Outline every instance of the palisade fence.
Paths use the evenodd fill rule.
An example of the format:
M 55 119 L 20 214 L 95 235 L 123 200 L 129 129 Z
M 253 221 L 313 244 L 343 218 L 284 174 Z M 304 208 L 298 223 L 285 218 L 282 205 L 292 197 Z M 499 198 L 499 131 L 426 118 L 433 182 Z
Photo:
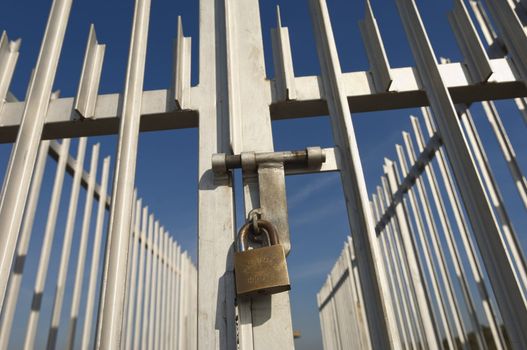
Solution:
M 396 144 L 397 161 L 385 158 L 383 166 L 384 175 L 369 201 L 375 224 L 376 243 L 381 251 L 378 262 L 387 273 L 388 279 L 387 295 L 393 307 L 397 334 L 404 349 L 497 349 L 522 348 L 526 346 L 513 334 L 519 330 L 513 322 L 525 317 L 524 308 L 517 319 L 508 317 L 512 306 L 502 299 L 504 276 L 508 274 L 514 283 L 517 301 L 524 305 L 527 297 L 527 263 L 520 239 L 525 233 L 525 227 L 516 230 L 506 209 L 506 202 L 500 190 L 500 184 L 493 172 L 483 144 L 468 105 L 459 102 L 455 107 L 461 134 L 439 133 L 434 121 L 443 122 L 427 107 L 421 107 L 428 138 L 424 134 L 419 118 L 410 116 L 412 132 L 402 132 L 404 146 Z M 344 249 L 317 296 L 324 349 L 369 348 L 369 328 L 365 312 L 364 293 L 351 233 Z M 516 14 L 524 20 L 527 13 L 525 1 L 486 2 L 499 29 L 495 31 L 481 2 L 469 1 L 488 46 L 489 57 L 508 55 L 517 64 L 527 58 L 516 45 L 525 34 Z M 481 106 L 498 145 L 498 152 L 503 156 L 522 206 L 519 210 L 527 210 L 527 183 L 497 109 L 492 101 L 482 101 Z M 476 38 L 459 27 L 463 21 L 470 21 L 462 1 L 455 1 L 455 8 L 449 16 L 455 33 L 462 44 L 468 69 L 474 77 L 483 77 L 496 72 L 484 69 L 483 48 L 477 45 Z M 483 205 L 493 208 L 490 214 L 499 221 L 498 231 L 485 238 L 481 237 L 482 227 L 474 216 L 474 208 Z M 470 161 L 461 172 L 455 172 L 457 153 L 447 144 L 462 141 L 468 145 Z M 485 192 L 479 203 L 462 192 L 474 185 L 466 182 L 469 173 L 476 170 Z M 503 247 L 504 260 L 487 260 L 487 254 L 497 246 Z M 516 97 L 515 102 L 526 123 L 525 99 Z M 448 65 L 450 60 L 441 58 L 441 64 Z M 435 113 L 444 113 L 444 109 L 437 109 Z
M 422 109 L 428 135 L 427 141 L 417 117 L 410 117 L 413 133 L 402 132 L 404 146 L 396 145 L 397 161 L 386 159 L 383 168 L 385 173 L 370 202 L 376 225 L 377 240 L 383 255 L 382 263 L 389 273 L 390 297 L 395 308 L 399 334 L 407 348 L 428 348 L 430 339 L 424 327 L 429 326 L 441 345 L 449 348 L 500 349 L 511 348 L 511 343 L 484 271 L 474 238 L 440 138 L 428 108 Z M 363 320 L 360 287 L 352 239 L 348 237 L 344 250 L 317 296 L 325 349 L 362 348 L 367 327 Z M 505 208 L 505 203 L 469 109 L 460 107 L 459 112 L 466 136 L 492 204 L 501 224 L 501 238 L 506 244 L 515 273 L 522 286 L 522 294 L 527 291 L 526 260 L 517 234 Z M 497 110 L 491 101 L 482 102 L 487 118 L 492 127 L 526 210 L 527 182 L 521 171 Z M 434 161 L 440 172 L 438 177 L 433 166 Z M 413 139 L 417 145 L 417 153 Z
M 84 137 L 79 139 L 77 155 L 74 159 L 69 152 L 73 139 L 65 139 L 61 142 L 45 140 L 41 142 L 19 238 L 14 262 L 0 322 L 0 349 L 23 347 L 27 349 L 40 348 L 54 349 L 58 347 L 87 349 L 93 348 L 97 313 L 100 306 L 96 298 L 101 287 L 102 251 L 107 242 L 103 232 L 107 230 L 105 220 L 111 205 L 111 197 L 107 194 L 110 165 L 110 156 L 104 159 L 99 183 L 97 183 L 100 144 L 94 144 L 91 149 L 90 169 L 85 172 L 84 163 L 88 139 Z M 142 202 L 134 191 L 134 210 L 130 232 L 128 267 L 125 293 L 126 303 L 123 319 L 123 348 L 151 348 L 196 349 L 196 317 L 197 271 L 189 256 L 177 243 Z M 26 311 L 25 298 L 20 298 L 26 262 L 33 232 L 38 233 L 44 231 L 28 318 L 21 315 Z M 56 160 L 57 164 L 45 228 L 33 227 L 48 157 Z M 53 269 L 53 249 L 54 241 L 62 242 L 60 250 L 60 263 L 53 295 L 45 295 L 45 286 L 52 283 L 47 272 Z M 57 226 L 65 184 L 65 177 L 68 173 L 72 178 L 65 230 Z M 80 232 L 75 234 L 79 200 L 82 188 L 86 192 Z M 37 337 L 39 325 L 46 325 L 45 338 Z M 51 314 L 41 307 L 53 300 Z M 61 320 L 62 308 L 69 310 L 69 317 Z M 72 250 L 77 253 L 76 266 L 70 257 Z M 95 216 L 95 227 L 90 227 L 93 220 L 94 205 L 97 209 Z M 64 336 L 58 340 L 59 328 Z M 84 279 L 88 279 L 88 286 L 83 287 Z M 87 256 L 90 245 L 91 257 Z M 89 257 L 91 264 L 86 265 Z
M 284 27 L 279 9 L 271 37 L 275 78 L 267 79 L 258 0 L 199 0 L 199 84 L 191 86 L 192 38 L 184 36 L 182 22 L 178 18 L 171 87 L 143 92 L 151 0 L 136 0 L 124 90 L 116 94 L 98 94 L 106 46 L 97 42 L 94 25 L 90 28 L 77 96 L 60 98 L 52 89 L 73 0 L 53 0 L 42 44 L 24 101 L 17 101 L 8 90 L 19 53 L 20 41 L 9 41 L 5 31 L 0 39 L 0 143 L 14 143 L 0 198 L 0 300 L 2 348 L 16 335 L 12 326 L 31 229 L 47 152 L 59 161 L 24 340 L 27 349 L 44 345 L 36 339 L 58 207 L 65 171 L 73 175 L 67 221 L 47 341 L 48 348 L 56 348 L 60 328 L 75 217 L 80 188 L 86 187 L 86 201 L 99 200 L 85 313 L 80 309 L 90 214 L 85 211 L 68 330 L 67 347 L 80 337 L 83 349 L 92 341 L 96 349 L 140 348 L 221 349 L 261 350 L 294 348 L 289 292 L 258 298 L 236 298 L 233 265 L 233 244 L 237 233 L 233 177 L 227 169 L 226 154 L 241 161 L 245 215 L 259 207 L 263 218 L 275 224 L 286 253 L 290 248 L 285 176 L 301 173 L 340 172 L 352 238 L 318 298 L 326 349 L 467 348 L 471 347 L 527 349 L 526 267 L 522 249 L 505 207 L 468 109 L 472 104 L 482 102 L 524 204 L 527 200 L 526 183 L 496 110 L 489 100 L 514 99 L 527 122 L 527 37 L 525 33 L 527 0 L 455 0 L 449 16 L 464 62 L 438 62 L 415 0 L 395 0 L 416 66 L 391 67 L 370 0 L 365 0 L 365 16 L 360 26 L 370 67 L 368 71 L 342 72 L 326 0 L 308 0 L 320 69 L 319 75 L 295 77 L 288 27 Z M 198 202 L 198 272 L 134 193 L 139 132 L 198 127 L 199 143 Z M 411 119 L 417 152 L 409 134 L 404 134 L 405 148 L 397 147 L 398 161 L 385 160 L 385 175 L 370 204 L 351 113 L 422 107 L 429 138 L 425 138 L 417 119 Z M 328 115 L 335 145 L 316 154 L 322 166 L 291 170 L 279 162 L 265 168 L 256 164 L 256 152 L 263 152 L 267 160 L 284 156 L 273 152 L 272 120 Z M 95 185 L 98 146 L 93 146 L 92 168 L 85 174 L 82 165 L 88 136 L 119 135 L 111 200 L 104 198 L 109 175 Z M 76 160 L 68 156 L 71 138 L 80 138 Z M 103 216 L 109 208 L 107 240 L 102 239 Z M 214 154 L 224 161 L 215 174 L 211 165 Z M 430 162 L 438 161 L 442 188 Z M 108 173 L 109 159 L 104 160 L 103 173 Z M 94 297 L 99 289 L 97 312 Z M 84 330 L 77 329 L 83 316 Z M 105 240 L 106 254 L 100 253 Z

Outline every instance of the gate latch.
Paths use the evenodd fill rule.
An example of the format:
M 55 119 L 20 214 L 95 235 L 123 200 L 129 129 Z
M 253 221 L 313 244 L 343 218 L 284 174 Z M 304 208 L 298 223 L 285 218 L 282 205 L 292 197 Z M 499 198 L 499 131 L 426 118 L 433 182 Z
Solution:
M 319 169 L 326 160 L 325 152 L 319 147 L 309 147 L 304 150 L 296 151 L 266 152 L 243 152 L 239 155 L 215 154 L 212 157 L 212 170 L 218 177 L 227 174 L 231 169 L 241 168 L 245 174 L 257 173 L 258 177 L 259 199 L 262 218 L 271 222 L 277 227 L 279 239 L 287 255 L 290 250 L 290 240 L 285 185 L 285 169 L 297 170 L 304 169 Z

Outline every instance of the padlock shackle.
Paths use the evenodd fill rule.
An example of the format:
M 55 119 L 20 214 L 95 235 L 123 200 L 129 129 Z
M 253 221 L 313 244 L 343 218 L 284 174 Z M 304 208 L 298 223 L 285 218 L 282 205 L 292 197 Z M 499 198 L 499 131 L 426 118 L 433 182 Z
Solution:
M 279 240 L 277 231 L 275 226 L 271 222 L 261 219 L 257 219 L 257 225 L 266 232 L 269 239 L 270 245 L 275 245 L 279 244 Z M 247 244 L 248 239 L 250 234 L 255 235 L 253 231 L 253 227 L 252 223 L 247 223 L 240 229 L 238 237 L 238 251 L 245 251 Z

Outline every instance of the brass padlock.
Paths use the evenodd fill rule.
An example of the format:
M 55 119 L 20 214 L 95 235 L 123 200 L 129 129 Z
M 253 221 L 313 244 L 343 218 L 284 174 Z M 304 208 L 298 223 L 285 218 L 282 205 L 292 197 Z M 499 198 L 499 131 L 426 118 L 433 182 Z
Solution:
M 258 294 L 273 294 L 285 291 L 290 290 L 290 284 L 285 255 L 282 245 L 280 245 L 278 236 L 275 226 L 268 221 L 259 219 L 256 223 L 262 233 L 264 231 L 269 246 L 247 250 L 247 245 L 250 233 L 258 241 L 263 241 L 254 234 L 253 223 L 246 223 L 240 230 L 238 237 L 238 250 L 234 256 L 234 263 L 236 282 L 236 290 L 238 296 L 246 296 Z

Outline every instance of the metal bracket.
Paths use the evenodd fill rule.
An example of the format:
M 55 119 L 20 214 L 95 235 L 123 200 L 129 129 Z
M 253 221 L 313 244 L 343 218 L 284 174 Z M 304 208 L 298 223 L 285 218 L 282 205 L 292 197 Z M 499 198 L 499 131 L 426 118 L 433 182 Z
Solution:
M 256 171 L 260 165 L 267 163 L 280 163 L 289 170 L 290 169 L 306 168 L 313 169 L 320 168 L 326 159 L 325 151 L 319 147 L 308 147 L 304 150 L 296 151 L 268 152 L 263 152 L 259 153 L 251 152 L 243 152 L 239 155 L 228 155 L 224 153 L 217 154 L 213 154 L 212 159 L 212 170 L 217 175 L 222 175 L 233 169 L 240 168 L 246 171 Z
M 257 153 L 255 152 L 243 152 L 239 155 L 214 154 L 212 157 L 212 170 L 218 176 L 224 175 L 232 169 L 241 168 L 245 173 L 258 172 L 259 199 L 262 218 L 272 222 L 278 229 L 280 243 L 284 248 L 286 255 L 289 253 L 291 245 L 290 241 L 285 183 L 285 169 L 297 169 L 302 168 L 315 169 L 320 168 L 326 159 L 325 152 L 319 147 L 309 147 L 304 150 L 298 151 L 268 152 Z

